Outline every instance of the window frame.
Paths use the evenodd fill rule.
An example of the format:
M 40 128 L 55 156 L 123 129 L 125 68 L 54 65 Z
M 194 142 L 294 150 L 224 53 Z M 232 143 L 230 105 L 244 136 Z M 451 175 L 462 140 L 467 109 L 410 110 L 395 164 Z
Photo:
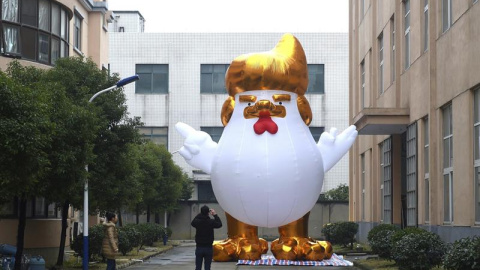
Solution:
M 442 22 L 442 33 L 444 33 L 450 29 L 453 23 L 452 22 L 452 1 L 450 0 L 442 0 L 441 8 Z
M 384 49 L 383 32 L 381 32 L 378 38 L 379 50 L 379 95 L 382 95 L 384 92 Z
M 424 20 L 424 35 L 423 44 L 424 42 L 423 50 L 425 53 L 428 49 L 429 41 L 429 5 L 428 1 L 430 0 L 424 0 L 423 18 Z
M 424 174 L 424 216 L 425 224 L 430 224 L 430 188 L 429 165 L 430 160 L 429 153 L 429 120 L 428 116 L 423 119 L 423 126 L 424 154 L 423 162 Z
M 169 95 L 169 64 L 157 64 L 159 63 L 152 64 L 138 63 L 135 65 L 136 73 L 140 76 L 140 80 L 135 81 L 135 94 L 142 94 L 151 95 L 149 94 L 158 95 Z M 140 83 L 144 83 L 146 76 L 149 76 L 150 84 L 149 88 L 140 88 Z M 155 75 L 167 78 L 164 81 L 160 80 L 156 81 Z M 154 90 L 158 89 L 158 91 Z
M 454 220 L 453 195 L 453 152 L 453 118 L 452 105 L 451 103 L 442 107 L 442 117 L 443 157 L 443 183 L 444 193 L 443 191 L 444 199 L 443 197 L 444 205 L 443 203 L 444 224 L 453 224 Z M 444 146 L 448 144 L 448 148 Z
M 72 25 L 73 31 L 73 43 L 74 49 L 75 49 L 81 52 L 82 50 L 82 29 L 84 17 L 79 11 L 75 9 L 74 11 L 73 22 L 73 27 Z
M 390 20 L 391 28 L 391 60 L 390 58 L 391 64 L 391 83 L 393 83 L 395 81 L 396 77 L 396 69 L 395 65 L 396 61 L 395 49 L 396 51 L 395 44 L 395 23 L 394 16 L 392 16 Z
M 404 50 L 405 55 L 404 60 L 404 70 L 408 70 L 410 66 L 411 62 L 410 55 L 410 38 L 411 40 L 410 33 L 410 29 L 411 27 L 410 22 L 411 18 L 410 17 L 411 9 L 410 4 L 410 0 L 404 0 L 403 4 L 404 10 L 404 44 L 405 52 Z
M 365 59 L 363 59 L 360 64 L 360 83 L 361 105 L 361 109 L 364 109 L 365 107 L 365 78 L 366 74 L 365 67 Z
M 169 128 L 164 126 L 141 126 L 143 127 L 138 127 L 140 134 L 141 134 L 143 139 L 149 140 L 153 142 L 158 145 L 164 145 L 168 150 L 168 136 Z M 162 140 L 166 141 L 164 142 L 166 143 L 161 143 Z M 156 140 L 156 138 L 158 138 L 161 140 Z
M 200 64 L 200 94 L 227 94 L 227 90 L 225 84 L 225 78 L 226 72 L 230 65 L 228 64 Z M 218 69 L 222 69 L 221 73 Z M 220 82 L 215 82 L 220 79 Z M 216 86 L 221 85 L 221 88 Z
M 304 94 L 325 94 L 325 65 L 323 64 L 307 64 L 308 72 L 309 82 L 306 93 Z M 313 87 L 313 85 L 312 85 L 315 80 L 315 86 L 319 85 L 321 87 L 319 88 Z M 317 82 L 317 78 L 319 78 L 321 82 Z M 321 77 L 316 77 L 319 76 Z
M 473 127 L 473 139 L 474 153 L 473 157 L 474 169 L 474 179 L 473 183 L 474 187 L 474 207 L 475 221 L 475 225 L 480 225 L 480 88 L 478 88 L 473 91 L 474 98 L 473 105 L 473 118 L 474 122 Z

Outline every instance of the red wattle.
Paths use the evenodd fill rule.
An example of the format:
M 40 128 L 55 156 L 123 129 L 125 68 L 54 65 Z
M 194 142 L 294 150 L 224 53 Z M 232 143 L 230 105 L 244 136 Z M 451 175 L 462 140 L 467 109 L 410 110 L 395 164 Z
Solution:
M 275 122 L 271 119 L 269 111 L 262 111 L 260 112 L 259 113 L 259 117 L 258 121 L 254 124 L 254 132 L 259 135 L 263 134 L 266 130 L 267 131 L 271 134 L 276 134 L 278 130 L 278 127 Z

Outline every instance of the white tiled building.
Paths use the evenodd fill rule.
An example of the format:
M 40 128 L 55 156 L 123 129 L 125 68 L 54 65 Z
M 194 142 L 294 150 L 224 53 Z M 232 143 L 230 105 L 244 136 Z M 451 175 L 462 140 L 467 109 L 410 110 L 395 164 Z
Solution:
M 110 69 L 123 77 L 139 74 L 142 79 L 135 84 L 127 85 L 125 89 L 130 116 L 138 116 L 145 125 L 143 132 L 156 141 L 166 143 L 171 153 L 182 147 L 183 139 L 173 126 L 178 122 L 185 122 L 198 130 L 202 129 L 212 134 L 215 140 L 214 132 L 221 132 L 223 127 L 220 116 L 222 106 L 227 97 L 223 84 L 225 69 L 232 60 L 240 54 L 268 51 L 276 45 L 283 33 L 144 33 L 139 26 L 136 32 L 131 30 L 145 21 L 139 12 L 126 12 L 114 11 L 116 22 L 110 23 Z M 291 33 L 298 38 L 304 48 L 309 66 L 310 73 L 317 68 L 316 83 L 318 89 L 307 92 L 306 97 L 309 101 L 313 114 L 313 120 L 310 125 L 316 133 L 335 127 L 343 131 L 348 125 L 348 33 Z M 211 192 L 208 176 L 200 173 L 186 163 L 180 155 L 174 154 L 174 161 L 199 183 L 192 199 L 201 200 Z M 348 184 L 349 171 L 348 164 L 348 154 L 333 169 L 325 175 L 324 192 L 341 184 Z M 316 75 L 310 75 L 311 83 Z M 124 32 L 119 32 L 122 26 Z

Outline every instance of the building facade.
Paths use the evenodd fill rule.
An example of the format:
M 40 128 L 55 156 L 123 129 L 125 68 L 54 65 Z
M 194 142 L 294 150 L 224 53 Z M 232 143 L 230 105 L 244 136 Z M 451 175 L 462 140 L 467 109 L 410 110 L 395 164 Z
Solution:
M 480 134 L 479 130 L 480 112 L 480 51 L 476 48 L 480 40 L 480 7 L 477 0 L 454 0 L 431 1 L 392 0 L 388 1 L 360 0 L 350 0 L 349 7 L 349 67 L 350 121 L 356 125 L 360 135 L 350 152 L 350 219 L 360 224 L 359 241 L 366 241 L 367 232 L 374 226 L 381 223 L 424 228 L 440 235 L 443 240 L 450 242 L 463 237 L 480 234 Z
M 114 17 L 119 20 L 110 24 L 110 62 L 111 72 L 118 72 L 121 78 L 137 74 L 141 77 L 136 83 L 125 87 L 128 109 L 132 117 L 140 117 L 145 126 L 140 129 L 144 135 L 158 143 L 165 144 L 173 156 L 174 161 L 193 178 L 196 188 L 187 208 L 179 216 L 184 216 L 186 210 L 188 213 L 187 219 L 192 218 L 199 210 L 191 204 L 206 203 L 216 203 L 210 181 L 210 176 L 188 165 L 180 155 L 175 153 L 183 144 L 184 139 L 173 127 L 178 122 L 184 122 L 196 129 L 208 132 L 217 143 L 223 131 L 221 116 L 222 105 L 227 98 L 225 86 L 225 73 L 231 61 L 239 55 L 270 50 L 277 44 L 283 33 L 154 33 L 132 32 L 127 30 L 135 27 L 139 23 L 132 23 L 132 19 L 141 19 L 138 13 L 118 11 L 113 11 Z M 348 68 L 347 33 L 294 33 L 304 48 L 309 66 L 310 85 L 306 95 L 313 112 L 313 120 L 309 127 L 316 142 L 323 131 L 335 127 L 342 130 L 348 127 L 347 97 L 348 93 Z M 348 184 L 348 157 L 344 157 L 333 169 L 326 174 L 324 182 L 324 191 L 335 188 L 340 184 Z M 185 233 L 185 238 L 193 238 L 192 234 Z M 172 223 L 176 217 L 171 216 Z
M 100 69 L 108 67 L 108 34 L 107 23 L 111 20 L 106 1 L 82 0 L 2 0 L 0 6 L 2 17 L 2 23 L 0 27 L 1 38 L 0 47 L 0 69 L 5 70 L 8 64 L 16 58 L 23 66 L 34 66 L 47 69 L 53 66 L 56 60 L 63 57 L 76 56 L 91 57 Z M 25 233 L 25 254 L 41 255 L 45 258 L 47 265 L 55 264 L 58 253 L 58 248 L 60 243 L 61 221 L 61 213 L 54 204 L 50 204 L 40 197 L 30 199 L 27 203 L 27 219 Z M 0 244 L 16 245 L 18 218 L 18 202 L 15 198 L 9 203 L 0 206 Z M 69 246 L 72 235 L 80 232 L 78 224 L 79 219 L 78 213 L 70 209 L 69 213 L 66 246 Z M 92 224 L 98 223 L 95 218 L 91 218 Z

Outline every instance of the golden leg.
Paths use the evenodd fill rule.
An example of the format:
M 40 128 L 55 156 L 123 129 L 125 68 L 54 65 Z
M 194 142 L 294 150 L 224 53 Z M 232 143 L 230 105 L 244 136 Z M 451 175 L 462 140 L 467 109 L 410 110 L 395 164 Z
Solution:
M 272 242 L 271 250 L 276 259 L 291 260 L 312 260 L 319 261 L 331 258 L 333 251 L 331 244 L 326 241 L 317 241 L 309 237 L 308 236 L 308 225 L 309 213 L 298 220 L 278 228 L 280 237 Z
M 236 261 L 240 259 L 245 260 L 257 260 L 261 258 L 261 254 L 265 254 L 268 250 L 268 243 L 264 239 L 258 238 L 258 227 L 244 223 L 238 220 L 237 220 L 227 213 L 225 213 L 227 218 L 228 238 L 224 240 L 214 242 L 213 247 L 213 259 L 216 261 Z

